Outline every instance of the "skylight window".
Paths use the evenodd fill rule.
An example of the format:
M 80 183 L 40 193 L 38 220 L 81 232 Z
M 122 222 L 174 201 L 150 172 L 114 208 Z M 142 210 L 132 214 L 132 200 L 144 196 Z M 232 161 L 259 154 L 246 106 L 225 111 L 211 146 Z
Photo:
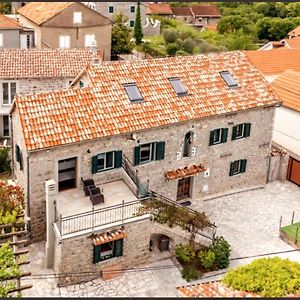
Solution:
M 175 77 L 171 78 L 169 78 L 169 80 L 178 96 L 182 96 L 187 94 L 188 92 L 186 88 L 181 82 L 179 78 Z
M 128 83 L 123 85 L 130 100 L 130 101 L 134 102 L 138 101 L 142 101 L 143 99 L 143 98 L 137 86 L 136 87 L 136 83 Z
M 237 87 L 238 85 L 235 81 L 230 73 L 231 72 L 226 71 L 222 71 L 221 73 L 220 71 L 220 74 L 226 83 L 229 87 Z

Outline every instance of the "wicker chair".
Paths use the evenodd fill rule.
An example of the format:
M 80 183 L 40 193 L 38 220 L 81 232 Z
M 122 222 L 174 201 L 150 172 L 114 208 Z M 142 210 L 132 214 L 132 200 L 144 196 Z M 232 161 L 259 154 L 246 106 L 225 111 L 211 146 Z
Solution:
M 81 180 L 83 184 L 83 188 L 85 196 L 89 196 L 90 195 L 89 191 L 89 188 L 94 188 L 96 187 L 93 179 L 86 179 L 84 180 L 81 176 Z
M 88 188 L 90 199 L 93 205 L 99 204 L 100 203 L 104 203 L 104 196 L 101 192 L 99 187 L 93 187 L 89 186 Z

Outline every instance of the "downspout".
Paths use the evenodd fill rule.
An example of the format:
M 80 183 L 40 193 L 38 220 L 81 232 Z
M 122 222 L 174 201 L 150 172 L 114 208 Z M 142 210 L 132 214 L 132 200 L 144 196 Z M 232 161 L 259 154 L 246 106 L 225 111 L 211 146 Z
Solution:
M 12 174 L 14 179 L 15 179 L 15 175 L 14 160 L 14 152 L 15 154 L 13 139 L 13 135 L 12 118 L 12 114 L 9 114 L 10 125 L 11 137 L 11 158 Z
M 29 159 L 30 157 L 28 152 L 26 159 L 27 163 L 27 207 L 28 227 L 29 237 L 31 238 L 32 235 L 31 230 L 31 219 L 30 202 L 30 180 L 29 163 Z

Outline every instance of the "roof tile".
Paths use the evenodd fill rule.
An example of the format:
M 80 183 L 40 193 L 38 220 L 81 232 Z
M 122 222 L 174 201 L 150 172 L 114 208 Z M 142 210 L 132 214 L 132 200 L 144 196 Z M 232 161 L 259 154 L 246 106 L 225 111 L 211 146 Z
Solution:
M 4 15 L 0 15 L 0 28 L 3 29 L 20 29 L 21 27 L 18 21 L 8 17 Z

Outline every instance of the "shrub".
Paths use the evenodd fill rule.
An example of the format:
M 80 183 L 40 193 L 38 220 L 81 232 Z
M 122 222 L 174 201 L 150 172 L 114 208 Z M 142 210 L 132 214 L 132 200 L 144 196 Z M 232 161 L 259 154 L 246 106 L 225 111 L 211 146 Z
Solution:
M 183 45 L 182 46 L 184 50 L 185 51 L 191 54 L 193 53 L 195 46 L 195 41 L 194 43 L 193 39 L 189 38 L 187 38 L 183 41 Z
M 7 173 L 11 173 L 11 164 L 10 166 L 11 161 L 9 157 L 9 154 L 10 148 L 7 147 L 5 148 L 0 149 L 0 173 L 7 172 Z
M 196 256 L 195 251 L 194 251 L 192 246 L 190 245 L 184 245 L 180 244 L 176 246 L 175 253 L 178 258 L 185 263 L 188 263 L 192 261 L 195 257 Z
M 210 248 L 210 250 L 214 252 L 215 256 L 215 262 L 218 268 L 222 269 L 223 268 L 227 268 L 229 265 L 229 260 L 230 252 L 231 252 L 229 243 L 221 236 L 216 238 Z
M 168 56 L 169 55 L 175 55 L 178 49 L 179 51 L 180 47 L 177 43 L 170 43 L 168 44 L 167 44 L 166 48 Z
M 211 250 L 207 250 L 209 251 L 200 251 L 198 255 L 199 258 L 202 266 L 206 269 L 208 269 L 212 267 L 215 261 L 216 255 L 215 257 L 215 253 Z
M 241 266 L 231 270 L 225 276 L 222 281 L 227 285 L 237 290 L 253 292 L 265 297 L 282 297 L 288 294 L 300 292 L 300 264 L 296 262 L 293 262 L 287 259 L 282 259 L 278 257 L 272 258 L 264 258 L 255 260 L 245 266 Z
M 166 44 L 171 43 L 175 43 L 178 37 L 178 32 L 176 30 L 172 29 L 165 29 L 163 32 L 163 37 L 165 41 Z
M 189 282 L 189 281 L 196 280 L 202 277 L 202 276 L 201 272 L 198 271 L 195 266 L 185 266 L 182 271 L 182 278 L 183 278 Z

